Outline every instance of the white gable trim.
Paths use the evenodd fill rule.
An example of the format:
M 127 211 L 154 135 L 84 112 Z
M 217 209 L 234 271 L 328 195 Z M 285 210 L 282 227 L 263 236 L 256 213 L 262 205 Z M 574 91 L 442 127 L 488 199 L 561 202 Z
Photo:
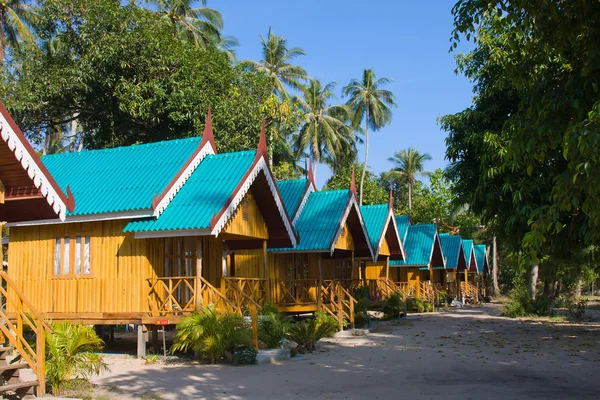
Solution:
M 284 223 L 287 231 L 292 243 L 292 247 L 296 247 L 297 243 L 295 233 L 286 211 L 277 190 L 275 181 L 272 179 L 267 162 L 265 160 L 264 156 L 261 156 L 254 166 L 250 173 L 223 214 L 221 216 L 215 225 L 211 233 L 211 234 L 217 237 L 224 228 L 226 224 L 232 217 L 240 203 L 249 190 L 258 175 L 262 171 L 265 175 L 271 192 L 276 202 L 277 208 Z
M 213 148 L 210 142 L 206 142 L 202 148 L 195 156 L 183 172 L 169 189 L 158 205 L 154 209 L 153 216 L 158 218 L 160 215 L 168 206 L 178 192 L 183 186 L 201 162 L 207 155 L 214 154 Z
M 293 215 L 292 225 L 296 226 L 295 225 L 297 222 L 307 202 L 310 195 L 311 194 L 316 191 L 316 190 L 312 182 L 310 182 L 308 187 L 294 216 Z
M 404 259 L 406 258 L 402 242 L 400 239 L 394 216 L 393 211 L 390 209 L 382 230 L 376 251 L 374 259 L 377 260 L 381 249 L 390 220 L 391 219 L 394 229 L 395 234 L 398 240 L 403 258 Z
M 373 261 L 376 261 L 374 254 L 366 228 L 366 227 L 362 218 L 362 215 L 354 194 L 351 194 L 351 196 L 343 216 L 338 227 L 338 229 L 335 236 L 330 249 L 330 254 L 334 254 L 333 253 L 335 249 L 335 244 L 337 243 L 352 207 L 355 207 L 356 209 L 363 232 L 365 238 Z M 355 242 L 356 240 L 354 237 L 353 239 Z
M 31 155 L 16 133 L 14 131 L 5 117 L 1 112 L 0 115 L 0 136 L 8 145 L 9 149 L 13 152 L 15 157 L 21 164 L 36 188 L 38 189 L 57 215 L 60 221 L 64 221 L 66 216 L 67 206 L 62 200 L 46 176 L 40 168 L 37 161 Z
M 164 238 L 173 237 L 178 237 L 201 236 L 206 236 L 210 234 L 210 229 L 200 229 L 196 230 L 170 230 L 143 232 L 134 232 L 134 239 Z

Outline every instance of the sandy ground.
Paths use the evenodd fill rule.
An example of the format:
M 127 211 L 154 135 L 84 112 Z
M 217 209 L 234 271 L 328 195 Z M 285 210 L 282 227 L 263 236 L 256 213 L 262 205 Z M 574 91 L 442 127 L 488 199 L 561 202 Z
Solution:
M 135 399 L 324 399 L 384 399 L 393 398 L 416 399 L 600 399 L 600 322 L 573 323 L 506 319 L 498 316 L 498 304 L 419 315 L 409 315 L 408 320 L 379 323 L 367 337 L 336 338 L 322 342 L 317 352 L 277 364 L 237 367 L 226 365 L 143 365 L 143 361 L 124 356 L 106 356 L 112 371 L 94 379 L 100 392 L 110 398 Z

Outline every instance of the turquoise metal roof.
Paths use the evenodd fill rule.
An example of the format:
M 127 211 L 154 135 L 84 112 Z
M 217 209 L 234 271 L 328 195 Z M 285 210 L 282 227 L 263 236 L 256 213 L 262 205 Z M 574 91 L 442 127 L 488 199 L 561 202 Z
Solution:
M 406 239 L 406 234 L 408 230 L 408 226 L 410 225 L 409 217 L 407 216 L 397 216 L 395 217 L 399 235 L 402 242 L 404 243 Z
M 360 209 L 367 232 L 372 249 L 376 252 L 382 234 L 385 234 L 384 230 L 389 212 L 389 205 L 385 204 L 380 205 L 375 205 L 361 206 Z
M 201 137 L 194 137 L 186 139 L 175 140 L 108 149 L 49 155 L 43 157 L 42 161 L 64 192 L 68 184 L 76 200 L 76 206 L 73 213 L 67 213 L 68 216 L 96 214 L 151 209 L 153 196 L 160 194 L 198 147 Z
M 484 268 L 484 262 L 486 258 L 486 245 L 484 244 L 476 244 L 478 245 L 474 245 L 474 250 L 476 261 L 478 273 L 482 273 Z
M 457 269 L 458 263 L 460 253 L 460 249 L 462 245 L 462 240 L 460 236 L 457 235 L 441 234 L 439 236 L 442 249 L 444 256 L 446 259 L 446 269 Z
M 473 250 L 473 240 L 463 240 L 463 247 L 467 266 L 467 270 L 469 270 L 471 257 Z
M 132 221 L 125 227 L 124 232 L 140 232 L 174 230 L 201 229 L 209 228 L 212 217 L 222 209 L 246 173 L 252 165 L 256 155 L 256 151 L 239 152 L 210 155 L 206 156 L 158 219 L 151 218 Z
M 298 179 L 296 180 L 285 180 L 277 182 L 277 186 L 283 201 L 286 211 L 292 220 L 301 202 L 308 183 L 308 179 Z
M 350 196 L 350 190 L 336 190 L 334 191 L 324 191 L 311 193 L 297 221 L 295 227 L 300 240 L 298 244 L 295 248 L 274 249 L 271 251 L 330 251 L 333 240 L 337 232 Z
M 408 226 L 404 247 L 406 254 L 406 261 L 396 260 L 398 261 L 390 261 L 390 266 L 427 266 L 430 264 L 437 231 L 435 224 L 424 224 L 420 225 L 412 225 Z

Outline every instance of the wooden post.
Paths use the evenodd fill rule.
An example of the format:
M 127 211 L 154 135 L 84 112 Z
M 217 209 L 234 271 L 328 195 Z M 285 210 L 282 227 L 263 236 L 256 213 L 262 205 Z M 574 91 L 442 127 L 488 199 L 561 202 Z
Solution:
M 203 237 L 196 237 L 196 275 L 194 289 L 195 310 L 198 311 L 201 309 L 203 302 L 203 294 L 201 289 L 202 287 L 201 283 L 203 260 L 203 247 L 204 242 Z
M 0 183 L 0 204 L 4 204 L 5 200 L 5 188 L 1 180 Z
M 268 263 L 267 240 L 263 240 L 263 271 L 264 277 L 266 280 L 266 293 L 267 291 L 266 300 L 267 303 L 271 303 L 273 298 L 272 292 L 271 291 L 272 289 L 270 283 L 269 268 Z
M 256 350 L 258 350 L 258 312 L 255 304 L 251 302 L 250 307 L 251 321 L 252 327 L 253 343 Z
M 146 344 L 145 331 L 145 327 L 143 324 L 139 324 L 138 327 L 137 349 L 137 356 L 138 358 L 142 358 L 146 356 Z
M 338 314 L 338 323 L 339 321 L 340 330 L 343 330 L 343 305 L 342 296 L 343 294 L 340 286 L 336 285 L 338 301 Z
M 429 279 L 432 284 L 434 283 L 434 274 L 433 265 L 431 262 L 429 265 L 429 269 L 430 279 Z
M 39 320 L 37 323 L 36 346 L 36 373 L 39 384 L 36 391 L 36 397 L 44 397 L 46 393 L 45 360 L 45 337 L 46 331 Z
M 322 282 L 323 284 L 322 277 L 322 254 L 318 253 L 317 258 L 318 268 L 318 272 L 317 293 L 317 310 L 321 312 L 322 306 Z
M 356 268 L 354 255 L 354 251 L 352 251 L 351 256 L 352 269 L 351 274 L 351 281 L 355 279 L 355 276 L 357 276 L 356 272 Z M 352 285 L 352 281 L 350 285 L 351 287 Z
M 386 258 L 386 270 L 385 272 L 386 280 L 389 280 L 389 278 L 390 258 L 388 255 Z
M 157 325 L 152 325 L 152 340 L 153 350 L 155 354 L 158 354 L 159 350 L 159 342 L 158 329 Z

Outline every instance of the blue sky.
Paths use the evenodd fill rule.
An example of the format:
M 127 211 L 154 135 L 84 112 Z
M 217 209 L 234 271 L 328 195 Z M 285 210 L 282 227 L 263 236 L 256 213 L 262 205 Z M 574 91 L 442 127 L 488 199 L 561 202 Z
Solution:
M 378 173 L 389 169 L 392 165 L 386 160 L 396 151 L 410 147 L 429 153 L 434 159 L 426 164 L 426 169 L 444 168 L 447 164 L 444 158 L 446 134 L 438 127 L 436 120 L 439 116 L 460 111 L 470 105 L 472 96 L 471 85 L 465 78 L 454 74 L 454 54 L 448 52 L 453 19 L 451 9 L 455 0 L 438 0 L 434 2 L 378 0 L 367 2 L 335 0 L 308 0 L 301 2 L 286 0 L 209 0 L 207 6 L 218 9 L 223 15 L 225 23 L 224 35 L 234 35 L 241 43 L 237 49 L 238 59 L 261 60 L 259 34 L 266 35 L 270 25 L 274 32 L 287 38 L 289 47 L 302 47 L 307 54 L 296 59 L 310 74 L 323 82 L 338 81 L 337 92 L 353 78 L 359 78 L 364 68 L 373 68 L 377 76 L 394 78 L 394 82 L 388 88 L 396 95 L 398 107 L 394 109 L 392 124 L 371 135 L 369 162 L 371 172 Z M 323 164 L 317 168 L 317 183 L 322 186 L 331 173 Z M 360 159 L 364 158 L 364 149 L 360 148 Z

